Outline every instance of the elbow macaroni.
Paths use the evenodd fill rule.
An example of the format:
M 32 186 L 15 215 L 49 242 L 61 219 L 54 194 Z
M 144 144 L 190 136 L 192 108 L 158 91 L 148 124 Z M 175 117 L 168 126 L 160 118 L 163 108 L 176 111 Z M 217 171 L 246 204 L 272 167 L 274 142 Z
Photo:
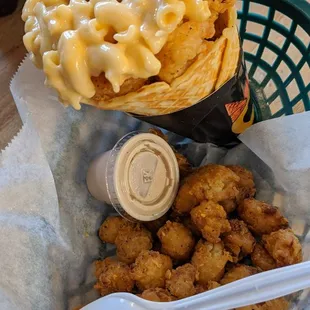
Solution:
M 95 95 L 95 88 L 91 80 L 91 76 L 98 76 L 103 72 L 112 85 L 114 92 L 119 92 L 121 86 L 127 78 L 147 78 L 158 74 L 162 65 L 155 56 L 162 48 L 166 42 L 169 34 L 180 24 L 184 17 L 198 21 L 203 21 L 209 19 L 210 13 L 207 1 L 199 0 L 124 0 L 120 2 L 113 0 L 27 0 L 23 9 L 22 18 L 25 22 L 24 44 L 29 52 L 34 63 L 39 67 L 43 69 L 46 75 L 46 84 L 56 89 L 62 102 L 79 110 L 81 98 L 90 98 Z

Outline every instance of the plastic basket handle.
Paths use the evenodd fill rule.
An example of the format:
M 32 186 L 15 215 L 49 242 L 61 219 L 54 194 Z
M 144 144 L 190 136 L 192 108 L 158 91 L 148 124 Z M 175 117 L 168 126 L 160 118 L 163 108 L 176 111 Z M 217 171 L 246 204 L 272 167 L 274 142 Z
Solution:
M 200 309 L 213 310 L 222 310 L 235 308 L 258 303 L 270 300 L 290 294 L 310 287 L 310 262 L 303 263 L 254 275 L 207 292 L 178 301 L 166 303 L 150 302 L 140 298 L 132 294 L 124 293 L 119 293 L 113 294 L 103 297 L 83 308 L 83 310 L 98 310 L 107 309 L 130 310 L 162 310 L 166 309 L 173 310 L 196 310 Z

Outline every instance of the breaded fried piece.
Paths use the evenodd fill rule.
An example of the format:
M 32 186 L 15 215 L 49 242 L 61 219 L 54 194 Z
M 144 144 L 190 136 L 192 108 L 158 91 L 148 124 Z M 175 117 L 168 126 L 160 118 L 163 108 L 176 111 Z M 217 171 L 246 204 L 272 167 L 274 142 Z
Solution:
M 187 176 L 191 173 L 193 168 L 192 167 L 187 158 L 183 155 L 181 153 L 175 152 L 175 154 L 179 168 L 180 175 L 181 179 L 182 179 Z
M 226 200 L 219 202 L 224 208 L 227 213 L 234 211 L 238 204 L 241 203 L 244 199 L 249 198 L 253 198 L 256 192 L 256 190 L 253 175 L 250 171 L 240 166 L 226 166 L 230 169 L 236 174 L 239 176 L 240 180 L 238 183 L 238 188 L 239 192 L 235 199 L 231 200 Z
M 106 73 L 102 73 L 97 77 L 91 77 L 91 79 L 95 87 L 96 92 L 93 98 L 91 98 L 97 101 L 103 101 L 111 99 L 117 97 L 123 96 L 131 92 L 135 92 L 137 91 L 142 87 L 149 84 L 149 80 L 140 78 L 134 79 L 135 78 L 130 78 L 124 81 L 120 88 L 120 91 L 117 93 L 114 92 L 111 83 L 106 79 L 105 74 Z
M 151 288 L 165 288 L 165 275 L 167 271 L 172 269 L 172 262 L 170 257 L 155 251 L 142 251 L 137 258 L 135 262 L 132 267 L 131 276 L 136 282 L 137 287 L 142 291 Z
M 179 26 L 170 34 L 166 43 L 161 50 L 156 56 L 161 63 L 161 69 L 158 75 L 161 80 L 170 84 L 173 80 L 182 75 L 193 62 L 200 51 L 205 39 L 212 38 L 215 33 L 214 21 L 208 20 L 204 22 L 187 21 Z
M 270 301 L 264 302 L 254 305 L 238 308 L 235 310 L 288 310 L 289 308 L 289 302 L 284 298 L 279 298 Z
M 220 282 L 221 285 L 224 285 L 241 279 L 258 273 L 259 271 L 257 268 L 245 265 L 239 264 L 241 265 L 236 265 L 231 269 L 227 272 L 226 272 L 224 276 Z
M 212 10 L 210 11 L 214 10 L 219 13 L 224 13 L 227 9 L 232 7 L 236 4 L 236 0 L 208 0 L 209 8 Z
M 194 284 L 197 276 L 197 272 L 195 267 L 191 264 L 188 263 L 171 271 L 169 269 L 166 273 L 166 287 L 170 292 L 173 295 L 179 299 L 188 297 L 194 295 L 196 291 Z
M 255 238 L 254 238 L 244 222 L 236 219 L 234 219 L 229 221 L 231 228 L 231 232 L 225 233 L 222 239 L 226 248 L 231 252 L 235 262 L 239 261 L 244 257 L 252 253 L 254 249 L 255 243 Z
M 101 296 L 104 296 L 116 292 L 132 292 L 134 286 L 134 282 L 130 276 L 130 268 L 126 264 L 117 261 L 107 257 L 104 261 L 100 261 L 95 264 L 99 267 L 96 272 L 96 276 L 98 280 L 94 287 L 96 289 L 97 289 Z
M 251 254 L 251 258 L 253 265 L 265 271 L 271 270 L 277 268 L 275 260 L 273 259 L 267 251 L 262 245 L 257 243 L 254 248 L 253 252 Z
M 218 165 L 211 164 L 206 166 L 199 168 L 186 178 L 180 188 L 175 201 L 174 210 L 180 214 L 187 214 L 196 206 L 201 202 L 205 200 L 210 200 L 216 202 L 232 199 L 235 199 L 239 192 L 237 186 L 240 179 L 233 171 L 226 167 Z
M 192 209 L 190 213 L 193 223 L 200 229 L 203 236 L 206 240 L 212 243 L 220 242 L 220 236 L 222 233 L 229 232 L 231 229 L 229 222 L 227 219 L 227 215 L 223 207 L 215 202 L 209 201 L 203 201 L 199 206 Z
M 268 234 L 279 229 L 288 227 L 288 221 L 280 212 L 278 208 L 263 202 L 250 198 L 252 199 L 246 199 L 239 205 L 238 209 L 238 213 L 241 219 L 246 222 L 250 230 L 259 235 Z
M 117 249 L 117 256 L 120 261 L 127 263 L 133 263 L 142 250 L 150 250 L 152 247 L 152 237 L 150 232 L 140 224 L 137 223 L 132 226 L 122 226 L 119 231 L 115 240 L 115 244 Z
M 140 297 L 147 300 L 157 302 L 166 302 L 175 301 L 176 299 L 175 297 L 170 294 L 168 290 L 161 288 L 151 288 L 151 289 L 144 290 L 142 294 L 138 295 L 136 295 Z
M 195 251 L 192 257 L 191 262 L 198 272 L 198 284 L 204 285 L 211 281 L 219 281 L 222 277 L 224 273 L 226 263 L 231 259 L 230 254 L 225 250 L 222 242 L 214 244 L 208 242 L 201 239 L 196 246 Z
M 278 267 L 281 267 L 296 264 L 302 262 L 302 247 L 298 239 L 294 234 L 294 232 L 290 229 L 286 229 L 284 230 L 279 230 L 268 235 L 263 235 L 262 238 L 263 244 L 265 248 L 275 261 Z
M 195 245 L 195 240 L 190 230 L 182 224 L 175 222 L 167 221 L 165 225 L 158 230 L 157 235 L 162 245 L 161 251 L 165 254 L 169 255 L 173 259 L 182 261 L 190 258 L 190 256 L 194 249 Z
M 185 216 L 187 217 L 183 217 L 182 220 L 183 224 L 191 231 L 193 235 L 200 238 L 201 236 L 201 232 L 199 228 L 195 225 L 191 218 L 191 216 Z
M 130 222 L 119 216 L 109 216 L 102 224 L 100 227 L 99 232 L 99 238 L 103 241 L 105 242 L 114 244 L 115 242 L 116 237 L 119 231 L 122 226 L 134 226 L 134 224 Z
M 173 150 L 175 154 L 177 161 L 179 167 L 180 177 L 183 178 L 190 174 L 192 170 L 192 167 L 187 158 L 183 155 L 179 153 L 172 147 Z M 150 130 L 149 128 L 149 133 L 155 134 L 163 139 L 167 142 L 168 142 L 168 137 L 160 130 L 155 128 L 151 128 Z
M 196 294 L 202 293 L 219 287 L 222 286 L 217 282 L 213 281 L 209 281 L 209 282 L 206 283 L 208 284 L 202 285 L 200 284 L 196 285 Z
M 166 214 L 164 215 L 158 219 L 153 221 L 145 222 L 144 225 L 148 230 L 152 232 L 152 234 L 156 235 L 156 234 L 161 227 L 168 221 L 168 215 Z

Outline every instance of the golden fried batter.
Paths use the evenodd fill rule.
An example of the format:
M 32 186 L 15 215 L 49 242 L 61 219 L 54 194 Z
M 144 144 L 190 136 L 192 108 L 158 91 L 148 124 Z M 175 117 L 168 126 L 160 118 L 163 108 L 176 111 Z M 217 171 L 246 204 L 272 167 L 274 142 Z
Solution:
M 188 297 L 193 295 L 197 292 L 194 285 L 195 279 L 196 281 L 197 273 L 196 268 L 192 265 L 188 263 L 171 271 L 169 269 L 166 273 L 166 287 L 170 292 L 173 295 L 179 299 Z
M 135 262 L 132 267 L 131 273 L 132 279 L 134 279 L 138 288 L 142 291 L 151 288 L 165 288 L 165 275 L 167 271 L 172 269 L 172 262 L 170 257 L 155 251 L 142 251 L 137 258 Z
M 124 81 L 120 88 L 120 91 L 117 93 L 114 92 L 111 83 L 106 79 L 105 74 L 106 73 L 102 73 L 97 77 L 93 77 L 91 78 L 93 83 L 95 87 L 96 93 L 92 99 L 96 101 L 104 101 L 117 97 L 123 96 L 131 92 L 135 92 L 137 91 L 142 87 L 149 84 L 149 81 L 147 79 L 137 78 L 130 78 Z
M 291 229 L 286 229 L 284 230 L 279 230 L 268 235 L 262 236 L 263 245 L 268 252 L 276 262 L 277 266 L 280 267 L 296 264 L 302 262 L 302 247 L 297 237 L 296 237 Z
M 236 219 L 234 219 L 229 221 L 231 228 L 231 232 L 224 234 L 222 239 L 226 248 L 231 252 L 235 262 L 252 253 L 255 245 L 255 240 L 251 233 L 244 222 Z
M 167 142 L 168 142 L 168 136 L 163 133 L 160 129 L 154 128 L 152 128 L 148 130 L 148 132 L 157 136 L 161 138 Z
M 208 281 L 207 284 L 203 285 L 200 284 L 196 285 L 196 294 L 202 293 L 219 287 L 221 286 L 218 282 L 212 281 Z
M 239 176 L 240 180 L 238 183 L 238 188 L 239 192 L 235 199 L 230 200 L 226 200 L 219 202 L 224 208 L 227 213 L 234 211 L 238 204 L 242 202 L 245 198 L 253 198 L 256 192 L 253 175 L 251 172 L 244 168 L 240 166 L 226 166 L 230 169 L 236 174 Z
M 174 79 L 182 75 L 186 70 L 194 61 L 196 57 L 199 53 L 204 42 L 204 39 L 212 38 L 215 33 L 214 21 L 208 20 L 203 22 L 188 21 L 179 26 L 170 34 L 166 43 L 161 50 L 156 56 L 161 63 L 161 69 L 158 75 L 161 80 L 170 84 Z
M 251 258 L 253 265 L 265 271 L 271 270 L 277 268 L 275 260 L 272 258 L 263 246 L 257 243 L 255 246 L 253 251 L 251 255 Z
M 99 232 L 99 236 L 101 240 L 105 242 L 114 244 L 115 240 L 120 228 L 123 226 L 133 226 L 134 224 L 130 222 L 119 216 L 109 216 L 102 224 L 100 227 Z
M 190 213 L 193 223 L 200 229 L 203 236 L 206 240 L 212 243 L 215 243 L 220 241 L 219 237 L 222 233 L 229 232 L 231 229 L 229 222 L 227 219 L 227 215 L 223 207 L 215 202 L 209 201 L 203 201 L 199 206 L 192 209 Z
M 240 179 L 233 171 L 226 167 L 218 165 L 212 164 L 199 168 L 186 178 L 181 186 L 177 195 L 174 207 L 175 211 L 180 214 L 184 214 L 188 213 L 201 202 L 205 200 L 210 200 L 216 202 L 227 200 L 235 199 L 239 193 L 237 186 Z
M 227 272 L 225 274 L 221 281 L 220 280 L 221 285 L 224 285 L 241 279 L 258 273 L 259 271 L 257 268 L 245 265 L 239 264 L 241 265 L 236 265 L 231 269 Z
M 268 234 L 279 229 L 288 227 L 288 221 L 280 212 L 278 208 L 252 198 L 253 199 L 246 199 L 239 205 L 238 209 L 238 213 L 241 219 L 246 222 L 250 230 L 259 235 L 264 234 Z
M 200 238 L 201 236 L 201 232 L 197 226 L 195 225 L 190 216 L 185 216 L 187 217 L 183 217 L 182 220 L 183 224 L 191 231 L 193 235 Z
M 183 260 L 188 260 L 191 254 L 194 249 L 195 244 L 195 240 L 190 230 L 182 224 L 175 222 L 168 221 L 163 227 L 161 227 L 157 233 L 157 235 L 162 245 L 162 249 L 161 251 L 165 254 L 169 255 L 172 259 L 184 261 Z
M 117 261 L 107 257 L 104 261 L 99 261 L 95 264 L 98 269 L 96 271 L 96 276 L 98 280 L 94 287 L 102 296 L 112 293 L 117 292 L 131 292 L 134 286 L 134 282 L 130 276 L 130 268 L 125 264 Z
M 150 289 L 144 290 L 142 294 L 138 295 L 140 297 L 147 300 L 157 302 L 166 302 L 175 301 L 176 299 L 175 297 L 170 294 L 168 290 L 161 288 L 152 288 Z
M 224 273 L 226 263 L 231 259 L 230 254 L 225 250 L 222 242 L 214 244 L 208 242 L 201 239 L 198 243 L 196 247 L 195 251 L 192 257 L 191 262 L 198 272 L 198 284 L 206 284 L 210 281 L 219 281 Z
M 247 306 L 236 309 L 237 310 L 288 310 L 289 308 L 289 302 L 284 298 L 280 298 L 269 301 L 260 303 L 255 305 Z
M 158 231 L 168 220 L 168 215 L 166 214 L 164 215 L 158 219 L 153 221 L 147 222 L 144 223 L 144 224 L 148 230 L 152 232 L 155 236 Z
M 189 175 L 192 171 L 192 167 L 187 158 L 183 155 L 177 152 L 175 152 L 175 155 L 178 163 L 180 175 L 181 179 Z
M 119 231 L 115 240 L 115 243 L 117 251 L 117 256 L 120 261 L 127 263 L 133 263 L 139 254 L 143 250 L 150 250 L 152 247 L 152 237 L 150 232 L 140 224 L 137 223 L 132 226 L 122 226 Z
M 234 6 L 236 2 L 236 0 L 208 0 L 210 10 L 214 10 L 219 13 L 223 13 L 228 9 Z

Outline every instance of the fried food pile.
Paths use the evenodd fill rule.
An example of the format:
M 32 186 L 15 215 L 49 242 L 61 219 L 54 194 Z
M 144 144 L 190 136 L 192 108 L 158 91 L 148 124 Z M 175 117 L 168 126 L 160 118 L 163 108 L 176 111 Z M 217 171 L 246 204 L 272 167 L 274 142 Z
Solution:
M 252 173 L 244 168 L 237 166 L 224 166 L 211 164 L 192 171 L 192 173 L 183 179 L 173 208 L 163 217 L 155 221 L 143 224 L 130 222 L 118 216 L 107 218 L 100 228 L 99 235 L 102 241 L 116 244 L 116 257 L 96 262 L 96 274 L 97 282 L 95 287 L 102 296 L 115 292 L 130 292 L 150 301 L 173 301 L 201 293 L 261 272 L 302 262 L 302 248 L 298 239 L 289 227 L 289 222 L 277 207 L 255 199 L 255 186 Z M 242 308 L 238 310 L 281 310 L 288 309 L 289 304 L 284 297 L 274 300 Z

